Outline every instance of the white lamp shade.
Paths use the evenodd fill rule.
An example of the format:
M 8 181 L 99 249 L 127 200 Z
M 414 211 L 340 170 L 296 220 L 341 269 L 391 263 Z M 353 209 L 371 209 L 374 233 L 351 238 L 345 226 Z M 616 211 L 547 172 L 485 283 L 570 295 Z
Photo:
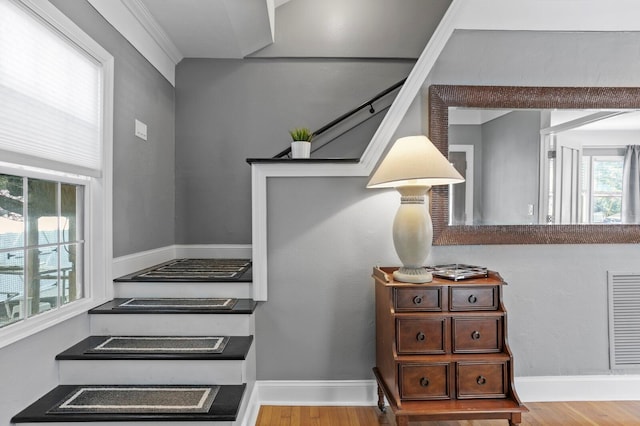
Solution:
M 420 135 L 400 138 L 394 144 L 369 181 L 367 188 L 386 188 L 413 185 L 426 186 L 443 185 L 463 182 L 464 178 L 460 175 L 449 161 L 426 136 Z

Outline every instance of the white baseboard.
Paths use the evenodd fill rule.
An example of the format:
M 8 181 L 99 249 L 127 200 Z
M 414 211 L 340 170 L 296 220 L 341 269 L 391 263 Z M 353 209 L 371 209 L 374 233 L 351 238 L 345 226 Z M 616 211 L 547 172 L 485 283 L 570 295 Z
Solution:
M 515 386 L 520 399 L 524 402 L 580 401 L 605 401 L 628 400 L 640 400 L 640 375 L 586 375 L 582 376 L 549 376 L 527 377 L 516 377 Z
M 258 392 L 258 388 L 255 384 L 252 389 L 244 416 L 239 422 L 239 426 L 253 426 L 256 424 L 261 404 L 259 400 Z
M 376 385 L 374 380 L 342 380 L 338 381 L 259 381 L 255 383 L 258 390 L 258 398 L 261 405 L 326 405 L 341 406 L 374 405 L 377 400 Z
M 251 259 L 252 251 L 251 245 L 241 245 L 237 244 L 219 245 L 212 244 L 208 245 L 174 245 L 177 258 L 234 258 Z
M 586 401 L 640 400 L 640 375 L 609 375 L 605 376 L 565 376 L 519 377 L 515 379 L 515 386 L 520 399 L 525 402 Z M 355 406 L 377 406 L 377 392 L 375 380 L 345 380 L 343 381 L 256 381 L 257 397 L 253 402 L 257 407 L 251 410 L 257 414 L 260 405 Z
M 140 270 L 161 263 L 168 261 L 175 258 L 175 246 L 168 246 L 159 248 L 114 258 L 112 271 L 114 279 Z
M 251 258 L 251 245 L 172 245 L 164 247 L 136 253 L 119 257 L 113 259 L 113 278 L 117 278 L 143 269 L 161 263 L 178 258 Z

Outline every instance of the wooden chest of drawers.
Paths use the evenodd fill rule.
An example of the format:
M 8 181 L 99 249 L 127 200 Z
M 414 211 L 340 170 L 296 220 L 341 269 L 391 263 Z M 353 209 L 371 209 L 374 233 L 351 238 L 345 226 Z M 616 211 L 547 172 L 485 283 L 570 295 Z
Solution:
M 488 277 L 455 282 L 449 280 L 434 278 L 433 282 L 425 284 L 409 284 L 394 281 L 392 275 L 395 268 L 374 268 L 376 304 L 376 365 L 374 371 L 378 384 L 379 408 L 384 411 L 384 395 L 389 402 L 399 426 L 407 425 L 410 419 L 418 421 L 459 419 L 507 419 L 511 426 L 520 423 L 522 413 L 527 411 L 526 407 L 520 402 L 513 386 L 513 359 L 506 340 L 506 313 L 502 303 L 502 286 L 506 284 L 496 272 L 490 272 Z

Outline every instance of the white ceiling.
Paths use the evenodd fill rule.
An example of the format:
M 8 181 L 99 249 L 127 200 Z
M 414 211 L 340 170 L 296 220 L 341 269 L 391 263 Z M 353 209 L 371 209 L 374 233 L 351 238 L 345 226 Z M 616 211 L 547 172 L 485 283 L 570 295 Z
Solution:
M 274 3 L 266 0 L 127 0 L 128 3 L 136 4 L 142 13 L 148 12 L 147 18 L 153 26 L 153 20 L 157 26 L 156 31 L 166 33 L 166 43 L 173 44 L 181 57 L 202 58 L 241 58 L 273 42 L 272 23 L 271 17 L 274 12 Z M 271 12 L 268 4 L 271 3 Z

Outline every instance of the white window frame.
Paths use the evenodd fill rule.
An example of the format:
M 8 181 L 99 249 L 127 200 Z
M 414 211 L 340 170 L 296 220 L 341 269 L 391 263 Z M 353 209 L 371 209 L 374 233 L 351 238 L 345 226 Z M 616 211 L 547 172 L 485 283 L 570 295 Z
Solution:
M 0 171 L 9 174 L 80 184 L 84 185 L 85 207 L 84 217 L 85 225 L 84 291 L 85 297 L 56 309 L 23 320 L 0 329 L 0 348 L 82 314 L 113 297 L 112 272 L 113 254 L 112 193 L 113 157 L 112 153 L 113 139 L 113 111 L 114 57 L 92 39 L 66 16 L 46 0 L 13 0 L 19 5 L 26 7 L 94 58 L 102 67 L 103 76 L 102 141 L 102 172 L 100 177 L 82 177 L 56 171 L 53 163 L 50 169 L 39 169 L 18 164 L 0 164 Z
M 584 206 L 585 211 L 582 212 L 582 219 L 581 223 L 595 224 L 599 224 L 604 222 L 592 222 L 594 203 L 594 195 L 593 168 L 594 161 L 604 161 L 613 159 L 617 159 L 624 164 L 624 156 L 612 155 L 592 155 L 587 157 L 589 160 L 589 166 L 586 172 L 586 178 L 588 184 L 584 195 L 585 199 Z M 622 190 L 620 193 L 620 198 L 622 198 Z M 611 196 L 615 196 L 612 193 Z

